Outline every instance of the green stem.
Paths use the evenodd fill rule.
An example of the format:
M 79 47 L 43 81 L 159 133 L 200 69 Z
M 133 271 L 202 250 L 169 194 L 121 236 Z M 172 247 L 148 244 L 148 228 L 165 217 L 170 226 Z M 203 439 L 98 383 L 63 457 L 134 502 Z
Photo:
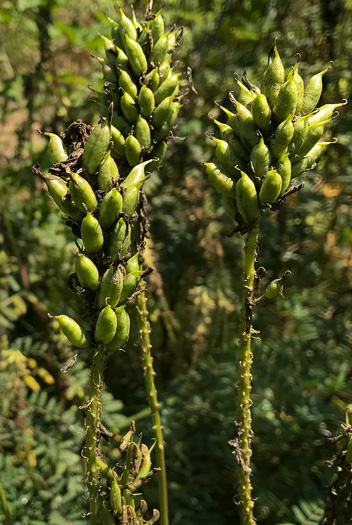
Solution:
M 98 350 L 94 349 L 91 364 L 90 386 L 89 397 L 86 409 L 86 441 L 85 454 L 87 461 L 87 483 L 89 494 L 89 513 L 90 525 L 96 525 L 99 505 L 99 468 L 97 461 L 98 438 L 101 410 L 101 403 L 103 384 L 103 373 L 105 362 L 106 353 L 104 345 L 101 345 Z
M 6 525 L 14 525 L 13 519 L 8 506 L 5 494 L 2 487 L 1 482 L 0 484 L 0 504 L 3 511 L 5 517 L 5 521 Z
M 163 428 L 161 424 L 160 411 L 159 412 L 160 405 L 157 398 L 157 392 L 154 379 L 155 373 L 153 367 L 153 359 L 151 354 L 150 331 L 150 327 L 148 319 L 147 302 L 146 296 L 143 291 L 138 297 L 138 322 L 142 345 L 142 360 L 149 405 L 151 410 L 154 436 L 156 441 L 156 451 L 157 465 L 161 470 L 158 475 L 160 510 L 160 525 L 169 525 L 168 508 L 167 477 L 164 451 Z
M 244 264 L 243 287 L 242 303 L 240 327 L 241 328 L 240 339 L 238 394 L 237 436 L 235 453 L 237 466 L 239 505 L 241 511 L 242 525 L 253 525 L 256 523 L 253 515 L 253 508 L 254 504 L 251 495 L 252 489 L 250 477 L 251 475 L 251 457 L 252 453 L 251 446 L 252 435 L 251 422 L 251 371 L 252 355 L 251 351 L 252 317 L 253 289 L 255 274 L 255 262 L 259 225 L 248 232 L 245 242 L 244 251 Z

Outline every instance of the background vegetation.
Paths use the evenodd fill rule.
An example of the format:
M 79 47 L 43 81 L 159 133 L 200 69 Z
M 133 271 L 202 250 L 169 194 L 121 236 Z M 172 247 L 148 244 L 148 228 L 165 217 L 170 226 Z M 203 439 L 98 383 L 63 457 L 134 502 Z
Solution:
M 281 2 L 264 0 L 172 0 L 154 4 L 155 9 L 162 7 L 170 23 L 185 26 L 184 39 L 178 53 L 181 67 L 191 66 L 198 95 L 190 90 L 181 112 L 179 136 L 187 139 L 172 142 L 162 169 L 149 183 L 152 249 L 148 254 L 157 270 L 149 279 L 153 346 L 167 442 L 172 523 L 186 525 L 194 523 L 225 525 L 238 522 L 233 498 L 233 460 L 226 441 L 231 438 L 235 404 L 236 363 L 241 256 L 241 239 L 226 237 L 233 226 L 207 180 L 202 163 L 214 154 L 203 133 L 215 131 L 208 115 L 219 116 L 215 101 L 230 107 L 226 94 L 234 85 L 233 74 L 246 70 L 251 80 L 257 82 L 266 64 L 266 53 L 276 37 L 285 66 L 294 65 L 296 52 L 302 55 L 302 74 L 306 79 L 333 59 L 336 67 L 324 77 L 323 103 L 338 102 L 350 96 L 352 51 L 352 4 L 346 0 Z M 88 372 L 83 353 L 69 375 L 59 371 L 73 355 L 69 344 L 46 314 L 72 313 L 76 299 L 65 283 L 73 264 L 73 238 L 60 219 L 43 186 L 31 173 L 33 162 L 48 163 L 45 140 L 36 130 L 60 132 L 75 118 L 96 122 L 100 113 L 93 90 L 101 86 L 100 64 L 90 56 L 104 53 L 98 33 L 109 34 L 110 28 L 103 13 L 114 14 L 114 4 L 108 0 L 69 2 L 62 0 L 3 0 L 0 11 L 0 475 L 16 524 L 84 524 L 81 514 L 87 503 L 82 481 L 83 405 Z M 258 524 L 319 523 L 325 490 L 332 474 L 324 463 L 335 451 L 326 438 L 336 432 L 348 406 L 352 404 L 352 297 L 351 293 L 352 273 L 352 110 L 349 104 L 331 126 L 331 135 L 340 138 L 313 172 L 307 173 L 305 190 L 294 196 L 278 214 L 264 221 L 259 256 L 271 279 L 289 268 L 294 274 L 285 287 L 285 297 L 258 311 L 254 327 L 260 331 L 254 346 L 254 480 Z M 108 366 L 103 418 L 116 437 L 103 445 L 113 461 L 119 461 L 116 441 L 133 416 L 148 441 L 151 433 L 135 330 L 125 352 L 111 356 Z M 156 482 L 148 485 L 148 502 L 157 506 Z M 139 15 L 144 11 L 144 1 L 133 2 Z

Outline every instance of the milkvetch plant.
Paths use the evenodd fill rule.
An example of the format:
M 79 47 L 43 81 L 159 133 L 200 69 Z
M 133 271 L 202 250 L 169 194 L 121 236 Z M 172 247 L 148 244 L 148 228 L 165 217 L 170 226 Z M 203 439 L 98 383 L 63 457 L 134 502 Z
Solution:
M 69 279 L 70 286 L 83 300 L 82 323 L 63 314 L 54 316 L 58 321 L 63 332 L 73 345 L 81 349 L 92 349 L 92 356 L 89 398 L 87 404 L 85 457 L 87 461 L 87 484 L 89 492 L 89 517 L 92 524 L 105 515 L 114 515 L 123 524 L 132 519 L 144 524 L 145 502 L 137 511 L 132 493 L 158 469 L 161 519 L 163 525 L 168 524 L 168 509 L 163 437 L 151 354 L 150 329 L 142 278 L 152 270 L 142 268 L 145 239 L 148 229 L 148 218 L 142 186 L 150 171 L 158 167 L 163 159 L 180 106 L 180 75 L 174 72 L 171 56 L 181 37 L 182 30 L 165 32 L 163 18 L 159 12 L 155 17 L 148 6 L 143 25 L 139 24 L 134 15 L 131 21 L 120 9 L 120 17 L 117 22 L 110 19 L 112 26 L 111 40 L 103 36 L 106 58 L 101 60 L 104 77 L 103 101 L 108 105 L 108 116 L 101 119 L 93 130 L 81 121 L 72 124 L 61 138 L 49 132 L 49 148 L 53 166 L 46 175 L 37 164 L 32 170 L 45 181 L 49 192 L 78 240 L 74 274 Z M 130 329 L 130 319 L 125 307 L 135 299 L 137 301 L 146 387 L 152 415 L 158 468 L 151 471 L 150 450 L 144 445 L 133 441 L 134 429 L 131 428 L 124 471 L 119 477 L 102 459 L 98 448 L 100 436 L 104 434 L 100 421 L 103 372 L 108 352 L 119 350 L 127 341 Z M 103 498 L 101 476 L 108 473 L 110 502 Z M 158 519 L 159 513 L 155 510 L 150 524 Z M 131 456 L 132 452 L 140 458 L 139 462 Z
M 226 210 L 238 222 L 233 232 L 239 232 L 245 236 L 244 251 L 244 265 L 240 336 L 237 418 L 233 438 L 230 442 L 236 462 L 238 500 L 243 525 L 254 525 L 251 477 L 251 443 L 252 439 L 251 418 L 251 366 L 252 362 L 251 339 L 255 331 L 252 325 L 253 308 L 260 302 L 272 300 L 282 292 L 284 280 L 291 274 L 287 270 L 282 277 L 271 282 L 261 291 L 261 280 L 265 274 L 264 268 L 255 269 L 260 221 L 266 211 L 277 211 L 285 202 L 288 196 L 301 189 L 303 184 L 294 185 L 295 179 L 314 167 L 318 158 L 330 143 L 322 140 L 325 128 L 334 117 L 335 110 L 346 103 L 328 104 L 318 108 L 323 86 L 322 78 L 330 66 L 315 75 L 305 84 L 298 70 L 300 57 L 287 75 L 275 44 L 268 53 L 268 65 L 262 76 L 259 87 L 251 83 L 246 74 L 236 82 L 235 90 L 229 94 L 233 107 L 232 111 L 220 106 L 227 119 L 227 123 L 213 120 L 220 132 L 220 138 L 210 137 L 216 145 L 216 162 L 205 163 L 209 179 L 220 193 Z

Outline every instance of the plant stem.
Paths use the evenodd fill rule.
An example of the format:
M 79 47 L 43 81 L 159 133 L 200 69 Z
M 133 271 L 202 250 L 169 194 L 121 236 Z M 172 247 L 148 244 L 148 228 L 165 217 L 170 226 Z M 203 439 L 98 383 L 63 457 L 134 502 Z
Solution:
M 89 397 L 86 409 L 86 443 L 85 454 L 87 461 L 87 482 L 89 494 L 89 517 L 91 525 L 96 525 L 99 505 L 99 468 L 97 462 L 97 445 L 99 428 L 101 411 L 101 403 L 103 383 L 103 373 L 105 362 L 106 353 L 104 345 L 101 345 L 98 350 L 94 349 L 91 364 L 90 386 Z
M 8 506 L 5 494 L 2 487 L 1 482 L 0 484 L 0 504 L 3 511 L 5 517 L 5 521 L 6 525 L 14 525 L 13 519 Z
M 235 439 L 236 446 L 234 452 L 237 463 L 237 468 L 239 503 L 241 511 L 242 525 L 253 525 L 256 523 L 253 516 L 253 508 L 254 504 L 251 495 L 252 489 L 250 477 L 251 475 L 251 469 L 250 462 L 252 453 L 251 446 L 252 435 L 251 422 L 251 371 L 252 355 L 251 351 L 252 317 L 253 289 L 255 274 L 255 262 L 259 225 L 248 232 L 245 242 L 244 251 L 244 267 L 242 301 L 240 328 L 240 347 L 238 393 L 237 435 Z
M 153 359 L 151 354 L 150 331 L 150 327 L 148 319 L 147 302 L 145 293 L 141 292 L 138 297 L 138 322 L 142 346 L 142 360 L 148 398 L 148 402 L 150 407 L 152 418 L 154 435 L 156 442 L 156 451 L 157 465 L 161 470 L 158 475 L 160 510 L 160 525 L 169 525 L 168 508 L 167 477 L 164 451 L 163 428 L 161 424 L 160 411 L 159 412 L 160 405 L 157 398 L 157 392 L 154 379 L 155 373 L 153 367 Z

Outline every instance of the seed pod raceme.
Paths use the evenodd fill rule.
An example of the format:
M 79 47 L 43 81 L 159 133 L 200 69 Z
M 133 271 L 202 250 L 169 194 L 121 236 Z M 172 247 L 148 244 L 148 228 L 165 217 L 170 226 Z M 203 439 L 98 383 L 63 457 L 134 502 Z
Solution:
M 117 322 L 117 326 L 115 335 L 111 342 L 108 345 L 108 350 L 112 351 L 116 351 L 120 349 L 126 342 L 128 338 L 130 330 L 130 318 L 128 314 L 125 310 L 125 305 L 118 307 L 115 311 L 116 318 Z
M 261 203 L 273 203 L 276 201 L 280 194 L 282 186 L 282 180 L 276 169 L 275 170 L 271 170 L 267 172 L 259 193 L 259 199 Z
M 52 133 L 46 132 L 43 134 L 49 136 L 49 146 L 48 146 L 50 157 L 52 163 L 64 162 L 68 157 L 65 147 L 60 137 Z
M 90 345 L 90 338 L 88 333 L 75 321 L 71 318 L 65 315 L 61 315 L 57 316 L 51 316 L 58 320 L 62 331 L 69 341 L 75 346 L 82 348 L 88 348 Z
M 116 316 L 114 311 L 109 304 L 100 312 L 97 321 L 94 336 L 96 342 L 106 344 L 110 343 L 114 337 L 116 332 L 117 324 Z
M 93 261 L 83 254 L 78 254 L 75 263 L 75 269 L 80 283 L 83 288 L 89 288 L 95 292 L 99 287 L 99 272 Z

